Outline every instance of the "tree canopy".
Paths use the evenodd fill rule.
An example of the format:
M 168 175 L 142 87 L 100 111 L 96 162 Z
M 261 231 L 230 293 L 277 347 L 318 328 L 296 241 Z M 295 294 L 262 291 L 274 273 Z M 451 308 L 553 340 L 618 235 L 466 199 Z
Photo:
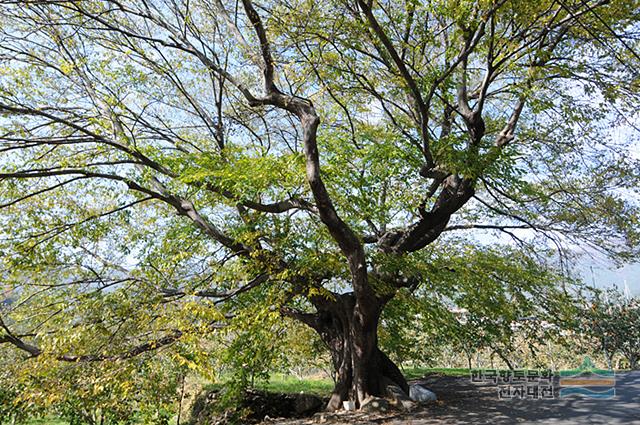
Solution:
M 130 362 L 171 346 L 172 360 L 210 374 L 210 336 L 251 335 L 234 343 L 268 354 L 286 316 L 313 327 L 330 350 L 339 381 L 329 407 L 337 409 L 348 396 L 358 401 L 381 391 L 385 379 L 407 387 L 397 367 L 377 346 L 377 329 L 384 306 L 398 294 L 417 295 L 442 308 L 478 301 L 479 317 L 527 313 L 553 306 L 564 294 L 556 285 L 563 278 L 550 265 L 580 245 L 623 261 L 637 258 L 639 248 L 637 122 L 639 106 L 638 2 L 633 0 L 428 0 L 422 1 L 312 0 L 228 2 L 224 0 L 42 1 L 4 1 L 0 8 L 0 219 L 1 278 L 13 301 L 2 310 L 0 341 L 50 371 L 65 364 Z M 523 306 L 508 313 L 506 305 Z

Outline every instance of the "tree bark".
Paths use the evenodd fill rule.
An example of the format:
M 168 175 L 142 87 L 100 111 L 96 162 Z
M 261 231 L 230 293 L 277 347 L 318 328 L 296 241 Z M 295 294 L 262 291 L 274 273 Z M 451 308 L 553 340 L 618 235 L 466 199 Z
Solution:
M 316 330 L 330 351 L 336 376 L 336 383 L 326 410 L 333 411 L 342 408 L 342 401 L 353 400 L 358 408 L 368 396 L 386 396 L 386 386 L 393 383 L 408 393 L 408 384 L 398 367 L 378 348 L 377 330 L 382 304 L 361 306 L 353 293 L 336 294 L 336 299 L 314 300 L 318 312 L 310 316 L 308 314 L 302 321 Z

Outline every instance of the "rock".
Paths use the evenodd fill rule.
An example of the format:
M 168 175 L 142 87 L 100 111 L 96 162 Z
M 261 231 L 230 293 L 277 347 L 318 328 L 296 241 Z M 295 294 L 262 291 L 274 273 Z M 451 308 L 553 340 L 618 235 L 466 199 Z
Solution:
M 409 396 L 397 385 L 393 383 L 389 383 L 386 387 L 387 396 L 390 398 L 393 405 L 399 407 L 406 410 L 412 410 L 415 406 L 413 402 Z
M 377 412 L 387 412 L 389 409 L 389 402 L 385 399 L 377 397 L 367 397 L 361 404 L 360 409 L 363 411 L 372 413 Z
M 410 399 L 416 402 L 420 403 L 425 402 L 436 401 L 437 397 L 435 393 L 417 384 L 410 385 L 409 395 Z
M 315 422 L 318 423 L 324 423 L 327 421 L 326 414 L 323 412 L 319 413 L 316 413 L 313 417 Z
M 323 401 L 319 397 L 309 394 L 301 394 L 303 393 L 297 395 L 294 404 L 294 409 L 297 415 L 305 415 L 311 413 L 317 412 L 323 405 Z
M 354 411 L 355 409 L 355 402 L 351 401 L 343 401 L 343 408 L 347 411 Z

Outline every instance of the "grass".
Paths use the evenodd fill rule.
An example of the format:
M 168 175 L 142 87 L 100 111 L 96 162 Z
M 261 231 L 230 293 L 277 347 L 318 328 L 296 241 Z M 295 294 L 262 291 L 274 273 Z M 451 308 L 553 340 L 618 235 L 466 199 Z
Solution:
M 280 373 L 272 373 L 268 382 L 259 382 L 254 386 L 258 389 L 271 392 L 288 393 L 298 393 L 302 392 L 322 396 L 329 396 L 334 386 L 332 379 L 319 377 L 309 377 L 301 379 L 291 375 Z M 415 367 L 409 367 L 402 370 L 402 371 L 407 380 L 411 380 L 418 379 L 430 374 L 442 374 L 448 376 L 457 376 L 466 377 L 470 375 L 469 369 L 463 368 L 437 368 Z M 211 389 L 218 389 L 224 386 L 224 379 L 223 382 L 207 385 L 206 388 Z
M 319 378 L 299 379 L 296 377 L 279 373 L 275 373 L 271 375 L 269 382 L 257 384 L 257 388 L 264 390 L 273 392 L 292 393 L 299 393 L 301 392 L 314 394 L 322 396 L 326 396 L 330 394 L 334 386 L 333 381 L 329 378 Z
M 332 391 L 334 384 L 330 378 L 310 378 L 300 379 L 294 376 L 280 373 L 275 373 L 271 375 L 269 382 L 256 385 L 257 388 L 268 391 L 286 393 L 299 393 L 301 392 L 314 394 L 322 396 L 328 396 Z M 437 368 L 411 367 L 403 369 L 403 374 L 407 380 L 419 379 L 426 375 L 435 373 L 450 376 L 459 376 L 466 377 L 470 376 L 470 371 L 465 368 Z
M 407 380 L 418 379 L 423 377 L 429 374 L 442 374 L 448 376 L 470 376 L 470 371 L 466 368 L 436 368 L 414 367 L 402 369 L 404 375 Z
M 292 393 L 298 393 L 302 392 L 316 394 L 322 396 L 328 396 L 331 392 L 334 386 L 333 381 L 329 378 L 312 378 L 300 379 L 296 377 L 279 373 L 275 373 L 271 375 L 269 382 L 257 384 L 257 388 L 273 392 Z M 467 377 L 471 374 L 467 368 L 437 368 L 411 367 L 403 369 L 403 374 L 407 380 L 419 379 L 426 375 L 435 373 L 450 376 L 456 376 Z
M 285 393 L 299 393 L 301 392 L 314 394 L 322 396 L 328 396 L 332 391 L 334 384 L 331 378 L 311 377 L 301 379 L 294 376 L 281 373 L 272 373 L 268 382 L 260 382 L 256 384 L 256 388 L 267 391 Z M 466 377 L 470 375 L 470 371 L 465 368 L 437 368 L 415 367 L 402 368 L 402 372 L 407 380 L 411 380 L 418 379 L 430 374 L 440 374 L 448 376 L 455 376 Z M 208 385 L 207 388 L 220 388 L 225 383 L 217 383 L 212 385 Z

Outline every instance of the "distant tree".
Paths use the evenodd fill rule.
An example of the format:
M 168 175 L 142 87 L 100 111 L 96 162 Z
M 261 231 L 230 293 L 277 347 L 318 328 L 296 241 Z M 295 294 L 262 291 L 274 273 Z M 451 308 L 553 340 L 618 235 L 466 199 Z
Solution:
M 626 296 L 616 289 L 596 290 L 593 296 L 583 310 L 582 315 L 582 328 L 584 333 L 595 340 L 609 362 L 609 366 L 613 368 L 613 359 L 616 354 L 621 354 L 628 362 L 630 369 L 640 369 L 640 298 Z
M 423 286 L 410 294 L 402 292 L 389 303 L 382 320 L 383 337 L 381 341 L 388 352 L 407 351 L 405 357 L 427 360 L 445 346 L 453 346 L 465 359 L 465 363 L 469 368 L 478 353 L 496 355 L 508 368 L 514 368 L 523 351 L 535 350 L 534 346 L 557 340 L 561 331 L 569 327 L 576 313 L 576 301 L 573 290 L 577 283 L 512 248 L 464 249 L 465 255 L 458 257 L 453 254 L 432 257 L 428 264 L 432 271 L 425 270 L 420 274 L 427 280 Z M 572 288 L 571 293 L 562 291 L 563 287 Z
M 524 255 L 501 251 L 514 267 L 533 259 L 541 263 L 549 250 L 577 243 L 595 247 L 620 260 L 638 258 L 638 206 L 631 194 L 639 188 L 638 161 L 630 155 L 632 127 L 639 107 L 638 2 L 634 0 L 439 0 L 417 1 L 313 0 L 211 0 L 4 1 L 0 6 L 0 201 L 2 283 L 14 289 L 15 302 L 5 314 L 0 341 L 29 356 L 22 373 L 44 379 L 75 364 L 130 363 L 166 351 L 198 372 L 212 367 L 206 340 L 216 336 L 240 355 L 227 357 L 241 374 L 269 365 L 283 315 L 298 320 L 316 331 L 330 351 L 337 380 L 328 408 L 338 409 L 348 397 L 361 403 L 367 396 L 383 394 L 385 381 L 408 388 L 401 371 L 378 346 L 378 327 L 383 310 L 398 292 L 432 291 L 443 304 L 458 297 L 437 280 L 465 276 L 464 259 L 484 250 L 485 237 L 456 238 L 452 235 L 489 232 L 513 239 Z M 475 288 L 478 311 L 495 321 L 492 285 L 500 285 L 508 270 L 486 261 L 484 273 L 493 277 Z M 519 302 L 531 294 L 544 306 L 546 292 L 529 289 L 511 291 Z M 449 255 L 458 263 L 449 275 L 430 262 Z

